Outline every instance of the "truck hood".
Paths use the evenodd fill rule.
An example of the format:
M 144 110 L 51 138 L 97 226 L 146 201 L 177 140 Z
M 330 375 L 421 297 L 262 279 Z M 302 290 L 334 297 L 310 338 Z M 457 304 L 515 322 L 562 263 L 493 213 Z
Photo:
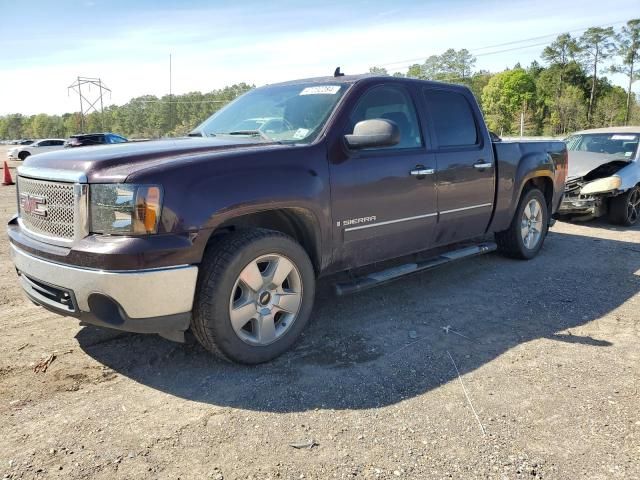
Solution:
M 222 158 L 221 153 L 243 149 L 274 148 L 280 144 L 257 141 L 255 138 L 237 137 L 212 138 L 192 137 L 152 141 L 134 142 L 112 145 L 67 148 L 30 157 L 24 163 L 24 168 L 20 168 L 20 173 L 28 176 L 32 172 L 52 170 L 69 172 L 89 182 L 122 182 L 132 173 L 149 167 L 171 162 L 178 162 L 195 156 L 210 155 L 214 158 Z
M 623 155 L 617 154 L 606 154 L 581 151 L 568 151 L 569 161 L 568 179 L 578 178 L 583 177 L 593 170 L 608 163 L 615 162 L 624 162 L 628 163 L 632 160 Z

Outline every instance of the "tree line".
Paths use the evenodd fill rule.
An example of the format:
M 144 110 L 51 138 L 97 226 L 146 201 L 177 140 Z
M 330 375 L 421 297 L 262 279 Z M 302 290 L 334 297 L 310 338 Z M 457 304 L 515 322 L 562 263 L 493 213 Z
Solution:
M 516 64 L 513 68 L 497 73 L 475 69 L 476 59 L 467 49 L 448 49 L 440 55 L 432 55 L 421 64 L 410 65 L 405 72 L 394 72 L 393 76 L 399 76 L 463 84 L 469 87 L 479 102 L 490 129 L 502 135 L 518 134 L 523 120 L 525 135 L 563 135 L 579 129 L 640 123 L 640 103 L 632 91 L 633 83 L 640 78 L 640 19 L 632 19 L 617 31 L 612 27 L 592 27 L 576 38 L 568 33 L 562 34 L 541 51 L 541 62 L 535 61 L 526 67 Z M 207 93 L 195 92 L 179 95 L 158 97 L 150 95 L 135 98 L 123 105 L 106 107 L 102 115 L 94 111 L 85 117 L 85 131 L 112 131 L 133 138 L 148 138 L 183 135 L 234 98 L 251 89 L 252 85 L 241 83 Z M 40 114 L 31 116 L 16 114 L 0 116 L 0 139 L 24 138 L 65 137 L 82 131 L 80 113 L 67 113 L 63 115 Z M 626 77 L 626 88 L 613 85 L 605 73 L 619 73 Z M 387 75 L 388 71 L 381 67 L 371 67 L 370 73 Z
M 94 111 L 84 117 L 84 132 L 100 132 L 109 131 L 133 138 L 152 138 L 185 135 L 214 112 L 254 86 L 241 83 L 206 93 L 192 92 L 180 95 L 167 95 L 160 97 L 149 95 L 134 98 L 122 106 L 112 105 L 105 108 L 103 114 Z M 0 138 L 9 139 L 32 138 L 66 138 L 83 130 L 79 112 L 57 115 L 39 114 L 31 116 L 26 116 L 18 113 L 0 116 Z
M 519 64 L 500 73 L 493 73 L 483 70 L 474 70 L 476 59 L 468 50 L 449 49 L 442 54 L 430 56 L 424 63 L 411 65 L 406 72 L 397 72 L 392 75 L 463 84 L 471 89 L 482 107 L 489 128 L 498 133 L 506 135 L 519 133 L 521 121 L 524 116 L 524 134 L 529 135 L 561 135 L 580 129 L 633 124 L 640 124 L 640 106 L 631 86 L 640 78 L 640 19 L 632 19 L 617 32 L 611 27 L 591 27 L 576 39 L 568 33 L 560 35 L 541 52 L 541 62 L 535 61 L 525 68 Z M 603 73 L 619 73 L 627 77 L 626 89 L 613 85 Z M 388 74 L 384 68 L 374 67 L 369 71 L 379 74 Z

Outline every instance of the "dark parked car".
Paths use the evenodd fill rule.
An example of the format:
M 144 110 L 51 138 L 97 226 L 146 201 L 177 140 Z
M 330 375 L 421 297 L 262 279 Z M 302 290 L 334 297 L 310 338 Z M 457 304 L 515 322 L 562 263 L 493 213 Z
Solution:
M 111 133 L 93 133 L 89 134 L 82 134 L 72 135 L 66 143 L 65 147 L 75 147 L 97 145 L 112 144 L 125 143 L 129 141 L 125 137 Z
M 300 335 L 313 309 L 316 277 L 349 270 L 351 274 L 336 287 L 339 294 L 354 292 L 454 260 L 498 249 L 508 256 L 530 260 L 541 250 L 552 216 L 562 200 L 567 169 L 567 151 L 564 142 L 492 142 L 473 94 L 466 87 L 404 78 L 365 76 L 346 76 L 300 80 L 253 89 L 213 115 L 185 138 L 51 153 L 29 158 L 18 170 L 19 214 L 8 223 L 12 257 L 25 292 L 35 302 L 54 311 L 77 317 L 81 323 L 154 334 L 182 342 L 189 327 L 205 348 L 223 358 L 244 363 L 266 362 L 289 349 Z M 247 129 L 246 120 L 281 118 L 279 129 Z M 379 261 L 409 257 L 406 263 L 372 273 Z M 486 234 L 495 234 L 495 242 L 486 241 Z

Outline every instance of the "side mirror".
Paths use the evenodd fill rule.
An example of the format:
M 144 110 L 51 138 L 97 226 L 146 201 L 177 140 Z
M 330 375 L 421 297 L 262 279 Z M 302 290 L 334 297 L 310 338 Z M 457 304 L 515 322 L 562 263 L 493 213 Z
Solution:
M 396 145 L 400 142 L 400 131 L 396 123 L 385 119 L 372 119 L 359 122 L 355 125 L 353 134 L 343 136 L 350 149 L 360 149 L 391 146 Z

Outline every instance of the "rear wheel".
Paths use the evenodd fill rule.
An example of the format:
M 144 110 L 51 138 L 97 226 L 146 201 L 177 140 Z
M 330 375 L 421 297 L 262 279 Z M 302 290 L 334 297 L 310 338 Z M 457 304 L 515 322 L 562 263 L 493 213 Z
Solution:
M 315 291 L 315 274 L 310 260 L 303 248 L 291 238 L 279 232 L 257 229 L 230 234 L 214 244 L 203 260 L 194 307 L 192 330 L 199 342 L 208 350 L 225 359 L 248 364 L 254 364 L 271 360 L 288 350 L 296 341 L 307 322 L 311 312 Z
M 22 161 L 24 161 L 29 155 L 30 157 L 30 153 L 26 151 L 24 151 L 19 153 L 18 158 Z
M 627 226 L 631 226 L 637 223 L 640 217 L 640 187 L 637 186 L 618 196 L 611 199 L 609 207 L 608 218 L 611 223 Z
M 501 252 L 507 256 L 514 258 L 529 259 L 535 257 L 542 247 L 548 230 L 549 221 L 548 210 L 545 197 L 539 189 L 533 188 L 523 194 L 510 226 L 507 230 L 495 234 L 496 241 Z

